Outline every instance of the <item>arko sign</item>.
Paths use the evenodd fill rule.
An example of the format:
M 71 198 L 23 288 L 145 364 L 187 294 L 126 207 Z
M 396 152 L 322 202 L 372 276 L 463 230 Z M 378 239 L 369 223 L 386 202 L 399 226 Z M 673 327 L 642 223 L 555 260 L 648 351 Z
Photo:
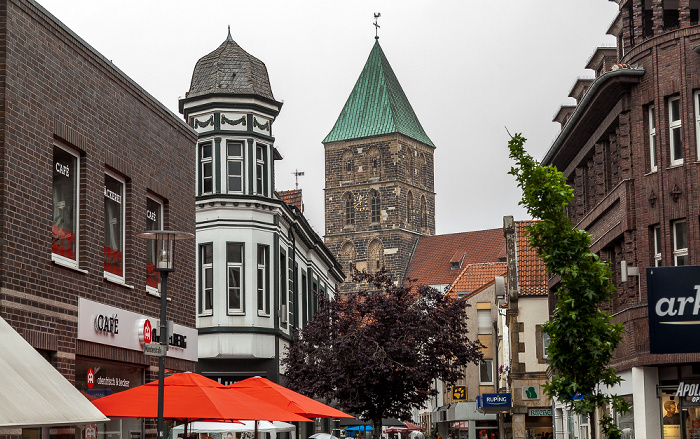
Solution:
M 700 353 L 700 337 L 688 336 L 700 330 L 700 266 L 680 266 L 678 267 L 653 267 L 647 268 L 647 288 L 650 344 L 650 352 L 654 354 L 685 353 Z

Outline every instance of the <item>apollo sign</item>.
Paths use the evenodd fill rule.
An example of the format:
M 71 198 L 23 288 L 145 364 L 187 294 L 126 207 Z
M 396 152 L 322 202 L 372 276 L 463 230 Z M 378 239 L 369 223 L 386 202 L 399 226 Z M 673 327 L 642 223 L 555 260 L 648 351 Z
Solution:
M 650 352 L 656 354 L 683 353 L 700 353 L 700 338 L 688 336 L 700 329 L 700 266 L 681 266 L 679 267 L 659 267 L 647 268 L 647 292 L 649 324 Z

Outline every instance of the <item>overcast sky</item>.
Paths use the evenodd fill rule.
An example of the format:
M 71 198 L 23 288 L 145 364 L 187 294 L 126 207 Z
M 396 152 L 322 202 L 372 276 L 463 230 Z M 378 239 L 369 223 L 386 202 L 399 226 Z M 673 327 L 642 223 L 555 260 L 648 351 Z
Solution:
M 266 64 L 275 98 L 285 103 L 273 127 L 276 144 L 284 159 L 276 165 L 277 190 L 294 189 L 294 170 L 306 172 L 299 180 L 308 219 L 318 234 L 324 236 L 324 151 L 321 141 L 331 130 L 362 69 L 374 43 L 373 12 L 380 12 L 379 42 L 429 138 L 435 143 L 436 233 L 442 234 L 502 227 L 503 215 L 529 219 L 518 203 L 521 194 L 509 172 L 506 126 L 511 133 L 521 132 L 528 140 L 526 148 L 538 160 L 542 158 L 561 128 L 551 120 L 561 105 L 575 103 L 568 95 L 577 78 L 594 76 L 585 66 L 597 46 L 614 46 L 614 38 L 605 33 L 618 12 L 617 3 L 607 0 L 515 0 L 493 1 L 453 0 L 428 1 L 406 0 L 268 0 L 264 1 L 42 0 L 38 2 L 178 116 L 178 99 L 188 91 L 196 60 L 216 49 L 225 40 L 229 24 L 233 39 L 245 50 Z

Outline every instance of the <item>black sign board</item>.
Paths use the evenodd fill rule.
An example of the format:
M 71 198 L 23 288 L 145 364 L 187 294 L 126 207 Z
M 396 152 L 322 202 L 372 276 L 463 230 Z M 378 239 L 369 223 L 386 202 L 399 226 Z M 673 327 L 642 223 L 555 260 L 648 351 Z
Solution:
M 647 284 L 650 348 L 650 352 L 654 354 L 685 353 L 700 353 L 700 339 L 697 335 L 700 330 L 700 266 L 680 266 L 678 267 L 653 267 L 647 268 Z

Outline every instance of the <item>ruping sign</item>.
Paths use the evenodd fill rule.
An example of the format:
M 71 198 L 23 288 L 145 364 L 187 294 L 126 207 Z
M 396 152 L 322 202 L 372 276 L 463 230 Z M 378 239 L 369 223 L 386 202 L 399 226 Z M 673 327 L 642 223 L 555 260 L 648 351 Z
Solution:
M 647 268 L 647 287 L 650 343 L 650 352 L 654 354 L 683 353 L 700 353 L 700 337 L 689 337 L 690 333 L 700 330 L 700 266 L 682 266 L 678 267 L 653 267 Z

